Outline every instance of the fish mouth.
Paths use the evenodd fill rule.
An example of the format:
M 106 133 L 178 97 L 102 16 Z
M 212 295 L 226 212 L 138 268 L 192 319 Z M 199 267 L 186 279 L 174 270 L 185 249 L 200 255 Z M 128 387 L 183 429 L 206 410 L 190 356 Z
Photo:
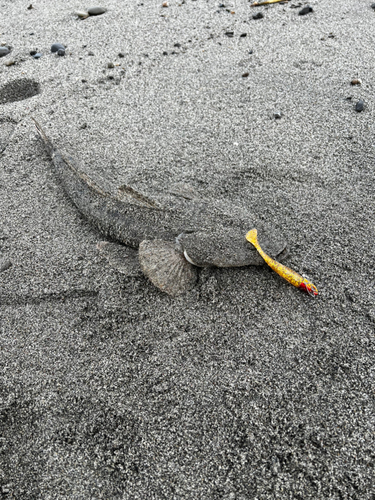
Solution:
M 289 256 L 289 249 L 287 244 L 285 244 L 285 246 L 276 256 L 279 260 L 283 260 Z

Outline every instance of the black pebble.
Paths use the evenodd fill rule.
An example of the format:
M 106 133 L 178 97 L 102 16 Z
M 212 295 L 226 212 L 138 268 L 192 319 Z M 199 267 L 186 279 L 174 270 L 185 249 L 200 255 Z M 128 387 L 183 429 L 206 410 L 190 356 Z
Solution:
M 364 107 L 364 101 L 360 99 L 356 104 L 355 107 L 355 109 L 358 113 L 359 112 L 363 111 Z
M 176 43 L 175 42 L 174 47 L 180 48 L 181 46 L 181 44 L 180 43 Z
M 371 8 L 375 10 L 375 3 L 373 3 L 372 5 L 371 3 Z
M 30 50 L 30 55 L 33 56 L 36 54 L 37 54 L 37 50 L 32 50 L 31 52 Z
M 57 52 L 61 49 L 65 50 L 65 46 L 63 44 L 59 43 L 53 43 L 51 47 L 51 51 L 52 53 Z
M 253 54 L 253 50 L 249 50 L 249 54 Z
M 263 13 L 260 12 L 252 16 L 254 20 L 260 19 L 264 18 L 264 17 Z
M 282 114 L 279 112 L 275 112 L 274 114 L 274 118 L 276 119 L 280 119 L 282 118 Z
M 118 52 L 118 57 L 123 58 L 125 57 L 125 54 L 120 52 L 119 54 Z
M 219 8 L 225 8 L 225 4 L 219 4 Z
M 3 46 L 5 47 L 0 47 L 0 57 L 6 56 L 6 55 L 10 53 L 10 49 L 9 51 L 8 47 Z
M 87 10 L 87 11 L 90 16 L 95 16 L 103 14 L 108 10 L 106 8 L 98 7 L 92 7 Z
M 246 37 L 247 35 L 247 33 L 243 33 L 239 36 L 242 38 Z
M 229 31 L 225 32 L 225 35 L 229 37 L 233 37 L 234 36 L 234 32 L 232 31 Z
M 165 56 L 169 55 L 168 54 L 168 52 L 164 51 L 163 54 Z
M 57 55 L 60 56 L 65 56 L 65 49 L 60 49 L 57 51 Z
M 304 7 L 299 11 L 299 15 L 305 15 L 311 12 L 313 12 L 313 8 L 310 6 L 308 5 Z

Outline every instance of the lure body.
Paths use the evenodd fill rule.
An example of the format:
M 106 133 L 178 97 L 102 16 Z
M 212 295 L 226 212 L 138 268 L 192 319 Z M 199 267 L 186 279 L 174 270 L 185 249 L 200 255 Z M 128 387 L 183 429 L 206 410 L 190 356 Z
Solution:
M 296 272 L 289 268 L 281 264 L 270 257 L 263 251 L 258 242 L 256 229 L 253 229 L 246 234 L 246 239 L 255 247 L 258 252 L 269 266 L 278 274 L 294 286 L 301 289 L 314 296 L 318 295 L 318 291 L 315 285 L 305 278 L 300 275 Z

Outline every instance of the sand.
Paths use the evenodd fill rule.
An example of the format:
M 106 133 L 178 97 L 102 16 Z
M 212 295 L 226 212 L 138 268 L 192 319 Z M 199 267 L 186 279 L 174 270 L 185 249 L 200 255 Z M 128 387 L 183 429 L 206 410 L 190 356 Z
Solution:
M 13 266 L 0 274 L 1 457 L 0 462 L 1 499 L 213 499 L 236 500 L 291 499 L 374 499 L 374 346 L 375 309 L 374 302 L 374 108 L 375 13 L 367 0 L 312 1 L 313 13 L 299 17 L 298 1 L 253 9 L 245 0 L 228 3 L 229 13 L 215 1 L 170 0 L 168 8 L 155 1 L 124 2 L 109 0 L 100 4 L 109 10 L 104 14 L 81 21 L 73 13 L 91 5 L 76 1 L 38 1 L 0 0 L 0 40 L 13 49 L 0 63 L 0 260 L 11 259 Z M 37 118 L 58 148 L 75 158 L 81 170 L 110 191 L 125 183 L 151 196 L 180 182 L 189 185 L 212 204 L 219 200 L 235 213 L 247 211 L 283 233 L 291 251 L 284 263 L 300 272 L 306 272 L 320 291 L 315 300 L 282 280 L 266 266 L 200 270 L 198 283 L 190 293 L 174 299 L 162 293 L 138 272 L 124 277 L 99 256 L 95 244 L 104 237 L 81 217 L 62 190 L 29 116 Z M 64 58 L 50 53 L 50 46 L 57 41 L 67 46 Z M 353 109 L 360 98 L 366 103 L 362 113 Z M 38 61 L 28 54 L 34 49 L 44 54 Z M 256 12 L 264 12 L 264 19 L 252 20 Z M 350 85 L 358 77 L 362 85 Z

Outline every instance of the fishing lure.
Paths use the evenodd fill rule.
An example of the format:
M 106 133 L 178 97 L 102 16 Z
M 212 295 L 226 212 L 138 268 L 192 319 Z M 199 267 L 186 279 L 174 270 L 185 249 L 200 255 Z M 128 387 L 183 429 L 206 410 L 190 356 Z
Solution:
M 258 252 L 269 266 L 277 273 L 286 280 L 294 286 L 299 288 L 305 291 L 309 294 L 313 296 L 318 295 L 318 291 L 316 286 L 310 281 L 291 269 L 281 264 L 274 260 L 265 253 L 260 246 L 258 242 L 257 235 L 257 229 L 253 229 L 246 234 L 246 239 L 255 247 Z

